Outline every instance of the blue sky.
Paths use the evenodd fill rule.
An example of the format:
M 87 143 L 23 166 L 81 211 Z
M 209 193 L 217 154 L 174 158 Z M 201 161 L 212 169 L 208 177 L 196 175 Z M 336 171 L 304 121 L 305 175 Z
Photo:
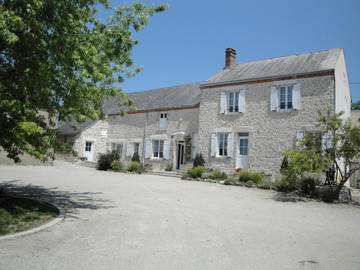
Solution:
M 138 91 L 194 82 L 204 81 L 222 69 L 224 65 L 224 51 L 228 46 L 237 50 L 237 63 L 334 48 L 344 48 L 350 82 L 359 84 L 350 84 L 353 102 L 360 100 L 360 0 L 304 0 L 300 1 L 282 0 L 224 0 L 220 1 L 198 0 L 183 0 L 141 1 L 150 5 L 165 3 L 170 5 L 168 10 L 153 17 L 149 25 L 142 31 L 134 34 L 141 43 L 133 50 L 133 57 L 135 65 L 144 67 L 143 72 L 134 77 L 125 81 L 121 86 L 126 92 Z M 112 0 L 112 5 L 116 7 L 133 1 L 118 1 Z M 106 17 L 107 13 L 102 11 L 98 14 L 102 18 Z

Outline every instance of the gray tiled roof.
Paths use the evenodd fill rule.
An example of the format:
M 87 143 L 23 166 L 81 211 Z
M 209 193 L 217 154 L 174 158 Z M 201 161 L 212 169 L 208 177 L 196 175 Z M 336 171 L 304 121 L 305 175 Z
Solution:
M 175 108 L 193 106 L 200 104 L 200 91 L 199 87 L 200 83 L 193 83 L 191 84 L 187 84 L 144 91 L 139 92 L 127 93 L 127 95 L 135 104 L 137 110 L 145 110 L 158 109 Z M 67 135 L 76 134 L 83 130 L 92 124 L 95 121 L 88 119 L 83 123 L 77 123 L 76 121 L 66 122 L 59 121 L 58 128 L 60 134 Z M 113 98 L 108 100 L 104 103 L 103 110 L 105 114 L 115 114 L 121 112 L 118 106 L 119 100 L 114 98 Z M 126 108 L 122 107 L 123 111 L 127 111 Z M 78 127 L 75 130 L 72 126 Z
M 199 90 L 200 83 L 194 83 L 188 84 L 174 86 L 139 92 L 127 93 L 127 95 L 130 99 L 134 101 L 137 110 L 146 110 L 168 108 L 172 108 L 192 106 L 198 105 L 200 101 L 200 88 Z M 109 99 L 105 104 L 103 109 L 106 114 L 110 114 L 119 113 L 118 100 L 114 99 Z
M 315 52 L 287 56 L 257 61 L 238 64 L 229 69 L 225 69 L 210 78 L 205 84 L 217 83 L 221 82 L 245 80 L 262 78 L 282 76 L 300 74 L 334 69 L 339 55 L 343 49 L 333 49 Z
M 95 121 L 91 119 L 87 119 L 84 123 L 78 123 L 78 122 L 74 120 L 69 122 L 59 121 L 58 124 L 58 130 L 60 134 L 65 135 L 73 135 L 78 133 L 88 127 L 93 123 L 95 122 Z M 76 127 L 75 129 L 73 128 Z

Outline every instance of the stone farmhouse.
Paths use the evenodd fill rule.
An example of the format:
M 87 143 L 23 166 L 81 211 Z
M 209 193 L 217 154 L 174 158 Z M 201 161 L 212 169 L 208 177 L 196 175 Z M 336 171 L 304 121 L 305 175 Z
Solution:
M 316 132 L 317 111 L 330 109 L 337 112 L 344 111 L 344 119 L 350 118 L 351 98 L 343 49 L 334 49 L 244 63 L 236 64 L 236 53 L 234 49 L 228 48 L 225 53 L 225 66 L 220 72 L 204 82 L 176 86 L 128 94 L 137 107 L 136 111 L 128 112 L 127 116 L 121 116 L 116 100 L 109 100 L 103 105 L 107 117 L 104 121 L 87 121 L 74 130 L 71 123 L 58 123 L 64 141 L 74 141 L 74 151 L 89 161 L 96 161 L 98 154 L 117 150 L 123 162 L 128 162 L 136 151 L 144 164 L 151 164 L 154 170 L 164 170 L 168 165 L 180 170 L 190 157 L 194 157 L 196 153 L 202 153 L 208 167 L 217 168 L 226 172 L 231 172 L 238 168 L 260 171 L 274 176 L 278 175 L 284 151 L 295 146 L 307 132 Z

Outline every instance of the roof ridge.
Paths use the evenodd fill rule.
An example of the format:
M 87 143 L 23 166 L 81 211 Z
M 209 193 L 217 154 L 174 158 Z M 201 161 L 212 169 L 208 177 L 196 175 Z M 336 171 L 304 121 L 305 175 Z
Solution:
M 237 66 L 244 64 L 251 63 L 259 62 L 264 61 L 276 59 L 289 57 L 293 56 L 297 56 L 311 54 L 323 52 L 329 51 L 342 50 L 342 48 L 331 48 L 333 49 L 322 50 L 309 52 L 294 54 L 282 56 L 275 57 L 263 59 L 256 60 L 254 61 L 250 61 L 239 63 L 233 66 L 230 70 Z
M 124 92 L 126 95 L 133 94 L 148 92 L 153 91 L 157 91 L 162 90 L 168 88 L 173 88 L 182 86 L 199 85 L 202 83 L 206 82 L 204 81 L 199 81 L 201 82 L 197 82 L 191 83 L 181 84 L 170 86 L 158 88 L 152 89 L 143 90 L 139 91 L 129 92 Z

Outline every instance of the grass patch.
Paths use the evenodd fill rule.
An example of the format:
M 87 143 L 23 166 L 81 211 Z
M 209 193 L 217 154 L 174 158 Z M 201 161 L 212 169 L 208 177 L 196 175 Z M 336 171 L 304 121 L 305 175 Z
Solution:
M 45 223 L 58 216 L 58 210 L 54 207 L 48 204 L 39 202 L 30 199 L 9 197 L 5 196 L 7 197 L 1 198 L 0 205 L 0 235 L 2 235 L 19 232 L 33 228 Z

